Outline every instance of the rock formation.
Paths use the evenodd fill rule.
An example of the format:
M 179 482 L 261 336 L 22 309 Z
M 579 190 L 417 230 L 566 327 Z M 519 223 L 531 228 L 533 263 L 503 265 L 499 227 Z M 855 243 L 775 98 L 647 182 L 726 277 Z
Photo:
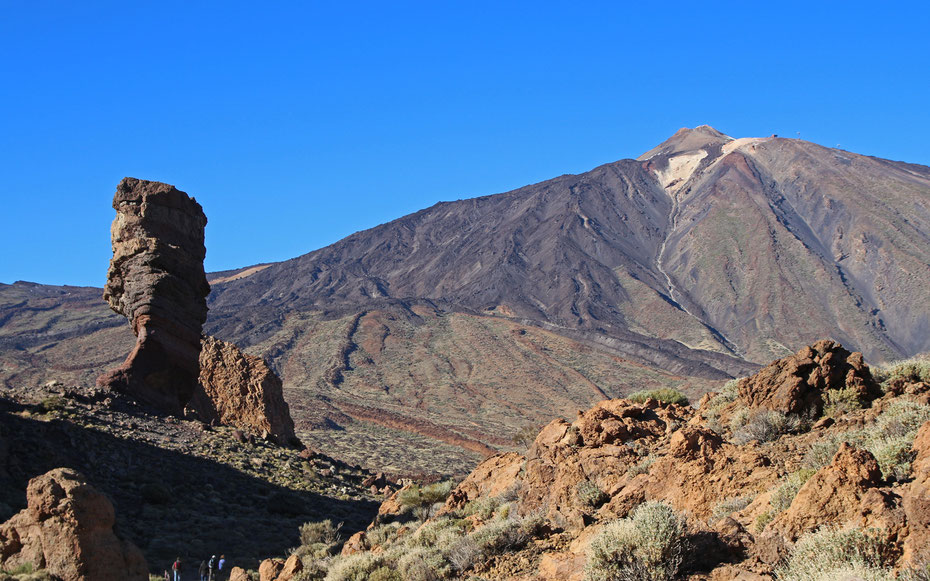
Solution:
M 113 310 L 129 318 L 138 341 L 123 365 L 98 377 L 98 384 L 126 392 L 140 400 L 172 413 L 180 413 L 193 394 L 197 384 L 201 331 L 207 312 L 205 298 L 210 290 L 202 267 L 205 254 L 204 231 L 207 220 L 199 204 L 185 193 L 168 184 L 125 177 L 119 184 L 113 202 L 117 215 L 111 227 L 113 254 L 103 295 Z
M 280 444 L 293 444 L 296 440 L 294 424 L 283 396 L 282 382 L 261 358 L 245 354 L 232 344 L 208 336 L 203 339 L 200 360 L 199 384 L 190 403 L 204 421 L 210 422 L 214 421 L 258 434 L 268 433 Z
M 822 412 L 828 390 L 844 390 L 863 403 L 873 400 L 881 393 L 860 353 L 851 353 L 840 345 L 830 340 L 822 340 L 800 350 L 794 355 L 780 359 L 770 364 L 751 377 L 741 380 L 738 387 L 740 398 L 753 409 L 761 407 L 776 411 L 799 414 L 808 412 L 818 415 Z
M 147 565 L 141 551 L 132 544 L 117 537 L 113 530 L 115 515 L 113 505 L 104 495 L 89 484 L 81 474 L 69 469 L 58 468 L 30 480 L 27 490 L 27 507 L 0 527 L 0 567 L 9 570 L 28 563 L 49 573 L 62 581 L 144 581 L 148 579 Z

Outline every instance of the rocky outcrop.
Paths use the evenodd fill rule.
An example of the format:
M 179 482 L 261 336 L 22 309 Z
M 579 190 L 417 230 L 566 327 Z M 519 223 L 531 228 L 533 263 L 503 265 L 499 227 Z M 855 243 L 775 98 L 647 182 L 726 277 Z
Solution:
M 295 427 L 283 395 L 282 381 L 261 358 L 245 354 L 234 345 L 209 336 L 203 339 L 200 355 L 199 383 L 190 404 L 205 422 L 213 421 L 253 433 L 271 435 L 280 444 L 298 444 L 295 434 Z
M 805 413 L 822 414 L 825 402 L 825 395 L 828 390 L 844 390 L 864 404 L 880 396 L 880 391 L 860 353 L 851 353 L 836 342 L 828 340 L 821 340 L 810 346 L 804 347 L 795 354 L 775 361 L 752 376 L 741 380 L 738 386 L 739 398 L 752 409 L 764 408 L 785 413 L 801 414 Z
M 115 515 L 113 505 L 103 494 L 87 483 L 82 475 L 70 469 L 58 468 L 30 480 L 27 490 L 27 507 L 0 527 L 0 568 L 11 569 L 29 563 L 38 568 L 43 568 L 61 581 L 143 581 L 148 579 L 147 565 L 143 556 L 137 547 L 117 537 L 114 531 Z
M 204 273 L 203 262 L 205 256 L 204 231 L 207 220 L 199 204 L 185 193 L 165 183 L 126 178 L 119 183 L 113 202 L 117 215 L 111 227 L 113 253 L 103 297 L 113 310 L 127 317 L 137 338 L 135 346 L 123 365 L 98 377 L 98 384 L 128 393 L 140 400 L 172 413 L 180 413 L 193 394 L 197 384 L 201 331 L 207 312 L 205 299 L 210 289 Z
M 917 455 L 912 465 L 912 471 L 914 479 L 909 488 L 909 494 L 905 495 L 902 504 L 910 527 L 911 533 L 904 545 L 904 559 L 908 560 L 919 556 L 930 555 L 930 422 L 926 422 L 920 429 L 911 450 Z

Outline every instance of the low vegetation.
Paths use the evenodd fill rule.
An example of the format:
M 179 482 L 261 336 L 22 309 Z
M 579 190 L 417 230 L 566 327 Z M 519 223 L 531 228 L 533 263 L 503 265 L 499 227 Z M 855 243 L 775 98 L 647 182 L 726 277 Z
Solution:
M 685 406 L 690 405 L 689 399 L 681 392 L 675 389 L 669 388 L 663 388 L 661 389 L 645 390 L 639 391 L 629 394 L 626 398 L 637 403 L 643 403 L 649 399 L 654 399 L 661 402 L 670 403 Z
M 662 502 L 648 502 L 637 507 L 629 518 L 621 519 L 607 524 L 593 540 L 590 547 L 584 581 L 664 581 L 675 577 L 688 549 L 686 524 L 684 518 Z
M 864 581 L 891 581 L 895 578 L 890 569 L 894 562 L 894 557 L 889 544 L 882 539 L 880 532 L 875 530 L 823 528 L 815 532 L 802 536 L 795 545 L 785 565 L 776 570 L 776 577 L 781 581 L 830 581 L 838 579 L 860 579 Z

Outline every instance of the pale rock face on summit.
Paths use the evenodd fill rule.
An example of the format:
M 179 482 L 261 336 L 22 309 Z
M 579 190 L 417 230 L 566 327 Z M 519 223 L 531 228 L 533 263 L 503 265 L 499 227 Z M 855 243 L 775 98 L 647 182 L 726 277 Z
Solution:
M 98 383 L 129 393 L 140 400 L 172 413 L 179 413 L 194 393 L 198 378 L 201 330 L 207 314 L 206 297 L 210 290 L 203 268 L 205 254 L 204 231 L 207 220 L 200 205 L 185 193 L 168 184 L 125 177 L 119 185 L 113 201 L 117 214 L 111 229 L 114 256 L 111 260 L 104 295 L 112 310 L 127 317 L 137 338 L 136 345 L 123 365 L 98 378 Z

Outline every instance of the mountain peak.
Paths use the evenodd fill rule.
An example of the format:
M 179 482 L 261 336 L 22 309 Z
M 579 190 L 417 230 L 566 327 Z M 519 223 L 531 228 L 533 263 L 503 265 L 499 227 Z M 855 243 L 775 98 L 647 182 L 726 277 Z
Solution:
M 654 148 L 639 156 L 637 160 L 643 161 L 661 154 L 669 155 L 701 149 L 713 145 L 721 145 L 734 139 L 708 125 L 701 125 L 694 128 L 683 127 L 677 131 L 669 138 Z

